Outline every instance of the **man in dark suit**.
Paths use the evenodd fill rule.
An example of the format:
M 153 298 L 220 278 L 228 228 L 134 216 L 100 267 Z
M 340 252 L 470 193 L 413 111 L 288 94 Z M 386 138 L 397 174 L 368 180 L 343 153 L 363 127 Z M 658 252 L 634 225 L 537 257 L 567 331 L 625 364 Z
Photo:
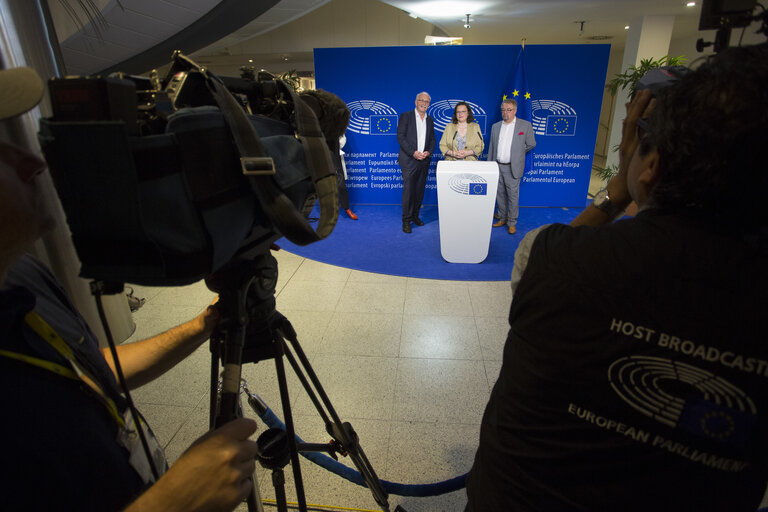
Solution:
M 415 102 L 415 110 L 406 112 L 400 115 L 397 131 L 397 137 L 400 148 L 398 160 L 403 177 L 403 191 L 402 208 L 403 232 L 411 234 L 411 221 L 418 226 L 424 225 L 419 216 L 419 211 L 422 203 L 430 161 L 436 142 L 434 131 L 434 119 L 425 113 L 432 99 L 427 92 L 422 92 L 417 95 Z
M 535 147 L 536 143 L 531 123 L 525 120 L 516 118 L 517 102 L 511 99 L 504 99 L 501 105 L 502 121 L 493 124 L 487 161 L 497 161 L 499 168 L 499 181 L 497 195 L 498 220 L 492 227 L 499 227 L 507 225 L 509 234 L 515 234 L 518 215 L 518 203 L 520 182 L 524 172 L 526 154 Z

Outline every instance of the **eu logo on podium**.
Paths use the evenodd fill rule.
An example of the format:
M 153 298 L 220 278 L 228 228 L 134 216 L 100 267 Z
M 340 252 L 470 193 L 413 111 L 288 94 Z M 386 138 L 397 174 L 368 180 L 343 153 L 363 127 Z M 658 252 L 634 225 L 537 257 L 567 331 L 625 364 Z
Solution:
M 487 195 L 487 183 L 471 183 L 469 186 L 469 195 Z

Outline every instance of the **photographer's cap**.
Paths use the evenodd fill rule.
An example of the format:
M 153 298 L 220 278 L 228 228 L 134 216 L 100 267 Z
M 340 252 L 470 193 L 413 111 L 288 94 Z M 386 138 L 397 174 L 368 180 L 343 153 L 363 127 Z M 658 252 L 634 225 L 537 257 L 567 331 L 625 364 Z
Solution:
M 0 120 L 5 119 L 19 115 L 31 109 L 41 100 L 44 90 L 44 84 L 37 72 L 27 66 L 0 70 Z
M 634 92 L 638 92 L 645 89 L 650 89 L 653 96 L 656 96 L 658 91 L 672 84 L 678 80 L 690 70 L 683 66 L 661 66 L 663 67 L 654 68 L 650 70 L 641 78 L 636 83 Z

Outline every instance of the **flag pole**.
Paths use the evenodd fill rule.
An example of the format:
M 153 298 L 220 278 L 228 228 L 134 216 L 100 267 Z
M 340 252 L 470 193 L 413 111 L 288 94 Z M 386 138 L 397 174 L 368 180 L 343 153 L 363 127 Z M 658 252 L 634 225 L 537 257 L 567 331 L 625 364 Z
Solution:
M 524 50 L 526 38 L 523 38 L 521 39 L 522 43 L 522 49 Z

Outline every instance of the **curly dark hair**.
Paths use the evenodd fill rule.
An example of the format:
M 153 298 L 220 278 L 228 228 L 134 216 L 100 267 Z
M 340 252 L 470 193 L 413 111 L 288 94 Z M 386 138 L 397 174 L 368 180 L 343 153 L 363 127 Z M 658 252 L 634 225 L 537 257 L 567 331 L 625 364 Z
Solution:
M 684 76 L 675 84 L 658 92 L 656 108 L 648 120 L 648 132 L 642 139 L 639 151 L 642 156 L 655 148 L 659 154 L 660 177 L 650 196 L 651 203 L 666 210 L 691 212 L 723 228 L 744 232 L 765 232 L 768 209 L 764 205 L 768 188 L 768 170 L 765 163 L 765 146 L 768 141 L 768 44 L 732 48 L 708 58 L 697 68 Z
M 474 121 L 474 117 L 471 108 L 467 102 L 461 101 L 454 107 L 454 111 L 452 119 L 452 124 L 458 124 L 458 119 L 456 113 L 457 108 L 460 106 L 465 106 L 468 112 L 467 123 L 470 123 Z

